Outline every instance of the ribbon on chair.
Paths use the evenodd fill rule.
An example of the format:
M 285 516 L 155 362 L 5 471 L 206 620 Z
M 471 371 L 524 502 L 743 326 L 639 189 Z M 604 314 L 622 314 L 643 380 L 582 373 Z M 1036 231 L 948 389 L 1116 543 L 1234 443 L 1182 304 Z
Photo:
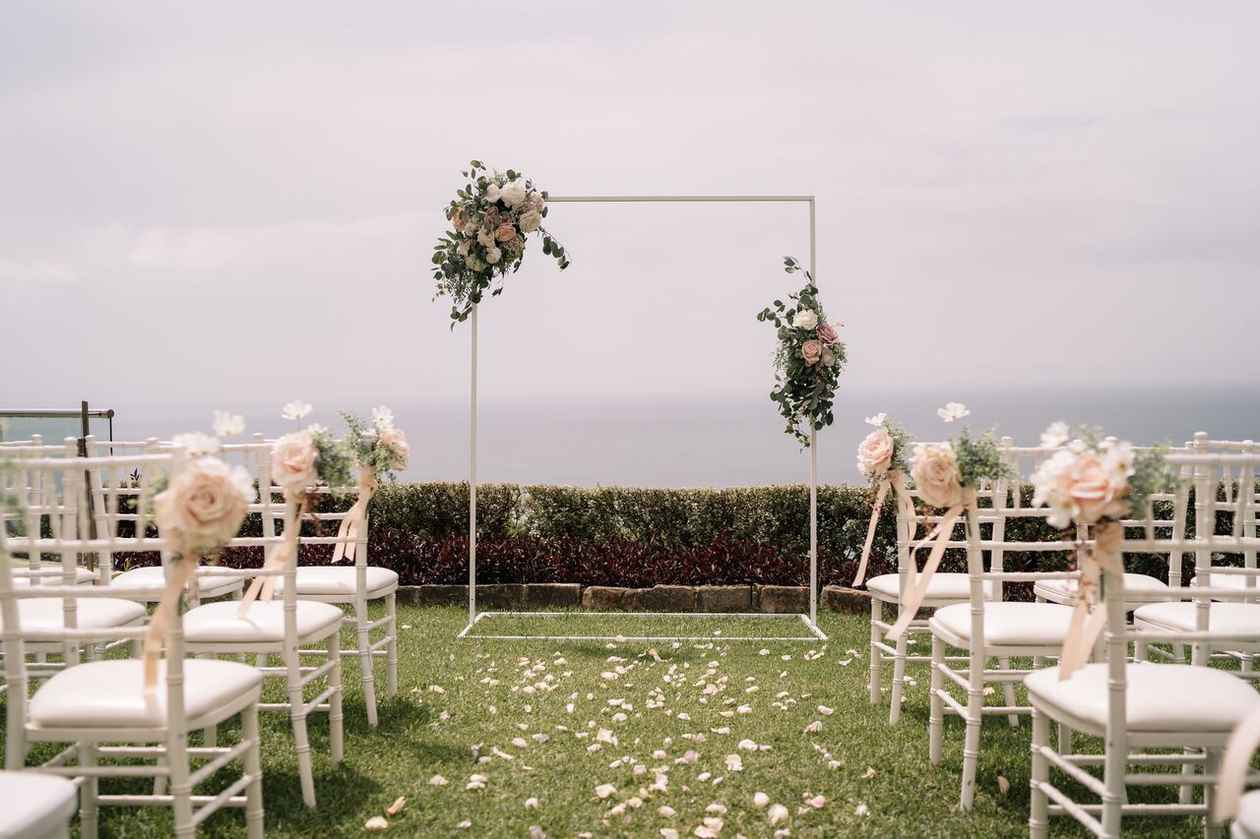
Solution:
M 936 526 L 925 538 L 912 548 L 910 561 L 913 569 L 915 552 L 932 541 L 932 549 L 922 571 L 918 572 L 901 608 L 898 619 L 885 635 L 886 640 L 898 640 L 915 617 L 926 596 L 932 577 L 939 565 L 956 523 L 966 510 L 976 511 L 976 493 L 973 488 L 964 487 L 961 502 L 949 508 Z
M 145 693 L 150 696 L 154 694 L 157 685 L 158 665 L 161 655 L 164 636 L 173 617 L 177 615 L 179 601 L 185 587 L 194 574 L 201 561 L 201 556 L 189 553 L 182 556 L 169 570 L 169 575 L 158 605 L 148 626 L 143 641 L 143 665 Z
M 1236 816 L 1250 765 L 1251 756 L 1260 745 L 1260 712 L 1254 712 L 1234 729 L 1227 741 L 1223 760 L 1221 764 L 1213 808 L 1213 820 L 1221 823 Z
M 905 473 L 895 469 L 889 472 L 886 477 L 879 482 L 866 537 L 862 551 L 860 563 L 854 578 L 853 585 L 858 586 L 863 584 L 874 539 L 884 502 L 889 491 L 893 491 L 899 515 L 898 519 L 899 537 L 908 542 L 914 535 L 915 515 L 913 503 L 905 487 Z
M 284 541 L 272 551 L 271 556 L 264 562 L 262 571 L 274 571 L 286 569 L 292 563 L 296 561 L 298 550 L 298 536 L 304 505 L 304 498 L 293 506 L 294 514 L 291 519 L 286 515 L 284 537 Z M 254 577 L 240 602 L 238 617 L 242 618 L 246 616 L 250 604 L 256 599 L 264 601 L 272 599 L 277 579 L 274 575 Z
M 1064 643 L 1059 664 L 1059 680 L 1065 681 L 1088 661 L 1098 637 L 1107 623 L 1107 612 L 1099 597 L 1102 575 L 1104 571 L 1117 575 L 1122 579 L 1123 565 L 1120 548 L 1124 533 L 1122 525 L 1112 522 L 1096 526 L 1093 548 L 1081 544 L 1077 549 L 1077 564 L 1082 576 L 1078 587 L 1075 607 Z
M 339 524 L 332 560 L 334 564 L 345 560 L 354 561 L 357 551 L 358 541 L 365 530 L 369 503 L 378 485 L 375 475 L 369 470 L 360 470 L 358 485 L 358 497 Z

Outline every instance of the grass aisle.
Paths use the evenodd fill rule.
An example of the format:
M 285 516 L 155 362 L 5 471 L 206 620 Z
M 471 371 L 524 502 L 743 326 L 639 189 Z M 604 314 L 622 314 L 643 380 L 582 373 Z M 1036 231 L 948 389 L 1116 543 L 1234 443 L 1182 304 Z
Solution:
M 309 812 L 302 806 L 287 717 L 264 715 L 266 830 L 269 837 L 365 836 L 364 823 L 403 795 L 408 802 L 385 836 L 528 836 L 535 825 L 552 838 L 585 835 L 659 837 L 669 827 L 682 836 L 773 836 L 776 829 L 790 829 L 792 836 L 1026 836 L 1029 722 L 1010 730 L 1003 717 L 986 720 L 975 811 L 956 813 L 963 729 L 956 719 L 947 720 L 945 760 L 939 769 L 927 765 L 927 672 L 913 667 L 902 723 L 889 728 L 886 708 L 867 703 L 866 618 L 828 613 L 820 621 L 831 642 L 723 641 L 723 635 L 746 634 L 748 620 L 666 619 L 662 625 L 711 638 L 703 642 L 582 642 L 454 641 L 467 615 L 454 608 L 401 609 L 400 697 L 382 702 L 380 728 L 369 729 L 360 703 L 357 666 L 346 666 L 346 761 L 335 769 L 328 761 L 327 721 L 316 715 L 311 726 L 319 808 Z M 169 833 L 168 810 L 103 809 L 102 836 L 155 838 Z M 1126 819 L 1126 836 L 1198 836 L 1198 821 Z M 244 836 L 243 817 L 238 810 L 213 815 L 199 836 Z M 554 618 L 581 635 L 591 628 L 591 618 Z M 1057 819 L 1053 835 L 1084 835 Z M 787 811 L 773 828 L 768 815 L 777 803 Z M 114 781 L 111 790 L 143 788 Z M 1009 792 L 1000 791 L 999 776 L 1009 780 Z M 753 803 L 760 791 L 769 805 Z

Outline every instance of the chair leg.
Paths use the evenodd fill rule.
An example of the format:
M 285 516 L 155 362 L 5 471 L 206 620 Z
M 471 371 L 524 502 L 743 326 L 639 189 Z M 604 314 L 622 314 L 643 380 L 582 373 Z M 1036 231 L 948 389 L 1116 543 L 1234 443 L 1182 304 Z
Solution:
M 939 692 L 943 689 L 943 675 L 940 668 L 945 667 L 944 656 L 945 646 L 943 640 L 933 635 L 932 642 L 932 657 L 930 675 L 929 757 L 932 765 L 939 765 L 942 758 L 943 720 L 944 704 Z
M 217 746 L 217 726 L 211 725 L 202 730 L 203 742 L 203 746 L 212 748 Z M 217 657 L 211 653 L 209 654 L 204 654 L 198 657 L 205 659 L 213 659 Z
M 98 812 L 99 779 L 90 775 L 85 777 L 80 788 L 80 836 L 84 839 L 96 839 L 99 831 Z M 78 763 L 84 767 L 94 767 L 98 765 L 96 744 L 85 741 L 78 743 Z
M 364 701 L 367 710 L 368 722 L 371 727 L 376 727 L 378 723 L 373 657 L 371 646 L 366 598 L 361 594 L 354 599 L 357 637 Z
M 331 755 L 334 766 L 342 761 L 344 754 L 343 691 L 342 662 L 339 633 L 333 633 L 329 638 L 328 653 L 332 666 L 330 673 L 330 686 L 333 690 L 329 700 L 329 711 Z
M 1016 696 L 1015 687 L 1012 682 L 1006 682 L 1003 689 L 1004 693 L 1004 699 L 1007 705 L 1011 707 L 1016 706 Z M 1013 713 L 1008 715 L 1008 725 L 1012 728 L 1018 728 L 1020 724 L 1019 715 Z M 1009 658 L 1003 658 L 999 660 L 1002 669 L 1011 670 L 1011 662 Z
M 307 714 L 301 681 L 300 662 L 297 647 L 289 647 L 284 652 L 287 669 L 287 683 L 291 722 L 293 730 L 303 802 L 309 808 L 316 808 L 316 799 L 314 784 L 312 757 L 307 728 Z
M 904 691 L 907 645 L 909 629 L 896 641 L 896 654 L 894 660 L 894 668 L 890 690 L 890 702 L 889 721 L 891 725 L 897 723 L 900 717 Z
M 1048 798 L 1041 785 L 1049 782 L 1049 760 L 1042 754 L 1041 749 L 1049 745 L 1049 719 L 1034 708 L 1032 716 L 1029 835 L 1030 839 L 1045 839 L 1048 835 Z
M 1204 803 L 1207 808 L 1207 814 L 1204 819 L 1203 834 L 1204 839 L 1220 839 L 1223 835 L 1222 825 L 1213 819 L 1213 811 L 1216 792 L 1215 784 L 1204 784 Z M 1205 767 L 1205 773 L 1210 776 L 1214 776 L 1219 773 L 1222 756 L 1220 752 L 1215 750 L 1208 750 L 1206 754 Z
M 1185 784 L 1179 787 L 1179 804 L 1190 804 L 1194 803 L 1194 785 L 1190 784 Z M 1181 766 L 1182 774 L 1189 775 L 1193 775 L 1198 774 L 1198 766 L 1193 763 L 1186 763 Z M 1182 750 L 1186 754 L 1196 754 L 1198 750 L 1187 747 Z
M 968 691 L 966 724 L 963 754 L 963 766 L 960 799 L 960 809 L 967 812 L 973 807 L 979 754 L 983 703 L 984 705 L 983 684 L 976 684 L 969 681 Z
M 1057 727 L 1058 741 L 1058 746 L 1057 750 L 1060 755 L 1072 754 L 1073 748 L 1073 730 L 1068 726 L 1060 722 Z
M 170 790 L 174 812 L 175 836 L 186 839 L 195 835 L 196 827 L 193 820 L 192 795 L 189 760 L 187 750 L 187 732 L 180 730 L 170 732 L 168 737 L 167 758 L 170 771 Z
M 882 602 L 872 597 L 871 602 L 870 645 L 869 676 L 869 702 L 876 705 L 880 700 L 881 662 L 881 652 L 877 645 L 880 640 L 880 631 L 875 622 L 882 620 Z
M 242 733 L 244 738 L 250 741 L 250 746 L 244 756 L 244 766 L 246 774 L 252 778 L 246 788 L 246 822 L 248 839 L 264 839 L 264 815 L 262 785 L 262 772 L 260 752 L 259 710 L 255 704 L 242 712 Z
M 390 640 L 387 646 L 387 694 L 390 698 L 397 696 L 398 686 L 398 636 L 399 630 L 396 606 L 396 593 L 391 593 L 386 596 L 386 607 Z

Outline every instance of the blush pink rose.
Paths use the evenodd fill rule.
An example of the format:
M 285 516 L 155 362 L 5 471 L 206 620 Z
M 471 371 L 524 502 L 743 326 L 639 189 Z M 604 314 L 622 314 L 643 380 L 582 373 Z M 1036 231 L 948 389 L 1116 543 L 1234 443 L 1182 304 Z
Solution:
M 948 508 L 961 504 L 963 492 L 955 454 L 948 444 L 942 445 L 921 445 L 916 447 L 911 468 L 911 474 L 916 488 L 926 503 L 939 508 Z
M 194 461 L 171 480 L 167 488 L 154 497 L 154 512 L 161 534 L 170 540 L 179 553 L 211 551 L 222 546 L 237 534 L 254 495 L 252 478 L 242 466 L 231 467 L 216 457 L 203 457 Z
M 500 242 L 506 242 L 515 238 L 516 234 L 515 228 L 510 224 L 506 223 L 499 226 L 495 232 L 495 238 Z
M 1079 523 L 1093 524 L 1103 518 L 1122 518 L 1128 511 L 1129 505 L 1125 498 L 1128 492 L 1128 484 L 1124 475 L 1116 470 L 1108 468 L 1095 453 L 1087 451 L 1078 456 L 1073 463 L 1059 473 L 1056 480 L 1058 492 L 1070 499 L 1075 511 L 1075 520 Z
M 278 439 L 273 446 L 271 464 L 273 481 L 287 490 L 301 490 L 317 482 L 317 473 L 316 464 L 318 453 L 312 434 L 306 430 L 285 435 Z
M 391 460 L 391 468 L 400 470 L 405 468 L 409 459 L 409 446 L 404 431 L 395 427 L 390 427 L 380 432 L 378 442 L 390 452 Z
M 801 354 L 807 366 L 812 366 L 819 362 L 822 355 L 823 347 L 822 343 L 814 338 L 803 342 L 801 349 Z
M 861 443 L 858 448 L 857 463 L 859 469 L 867 478 L 881 476 L 887 472 L 891 465 L 894 451 L 894 441 L 886 429 L 880 428 L 871 432 Z
M 839 340 L 838 332 L 834 325 L 825 323 L 819 326 L 817 330 L 818 337 L 827 344 L 834 344 Z

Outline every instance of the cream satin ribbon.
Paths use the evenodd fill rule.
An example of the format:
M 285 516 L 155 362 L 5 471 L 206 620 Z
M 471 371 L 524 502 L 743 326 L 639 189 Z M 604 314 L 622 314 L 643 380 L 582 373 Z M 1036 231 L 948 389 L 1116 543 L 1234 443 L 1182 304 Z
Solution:
M 332 560 L 334 564 L 345 560 L 354 561 L 360 536 L 365 531 L 368 507 L 378 483 L 374 475 L 366 469 L 359 473 L 358 498 L 341 521 L 338 530 Z
M 926 596 L 932 577 L 939 565 L 957 522 L 966 510 L 976 511 L 976 493 L 974 489 L 965 486 L 960 503 L 949 508 L 935 528 L 921 541 L 911 549 L 911 572 L 914 576 L 911 588 L 902 604 L 898 619 L 885 636 L 886 640 L 898 640 L 916 616 L 917 612 Z M 923 570 L 915 575 L 914 553 L 932 541 L 933 546 Z
M 1250 765 L 1251 756 L 1260 745 L 1260 712 L 1254 712 L 1235 728 L 1228 740 L 1220 770 L 1214 804 L 1213 819 L 1219 823 L 1235 817 Z
M 861 586 L 864 581 L 873 542 L 884 502 L 889 491 L 893 490 L 899 515 L 898 520 L 899 539 L 909 542 L 913 537 L 915 526 L 915 515 L 913 503 L 905 488 L 905 476 L 903 472 L 893 469 L 879 483 L 863 548 L 860 563 L 854 578 L 853 586 Z
M 304 495 L 293 507 L 293 515 L 290 519 L 286 513 L 284 540 L 263 563 L 263 570 L 271 571 L 285 569 L 297 559 L 298 536 L 305 503 Z M 247 614 L 250 604 L 257 599 L 265 601 L 272 599 L 277 579 L 275 575 L 254 577 L 240 602 L 237 616 L 243 619 Z
M 1122 584 L 1123 563 L 1119 548 L 1123 538 L 1123 527 L 1114 522 L 1096 526 L 1094 547 L 1083 546 L 1077 547 L 1077 563 L 1082 576 L 1078 586 L 1075 607 L 1064 643 L 1059 664 L 1059 681 L 1065 681 L 1088 661 L 1096 641 L 1108 621 L 1106 608 L 1100 601 L 1100 583 L 1104 570 L 1119 579 L 1112 584 Z
M 145 693 L 149 696 L 154 695 L 157 686 L 158 664 L 161 657 L 164 637 L 173 615 L 177 616 L 179 600 L 189 579 L 193 577 L 202 557 L 194 553 L 186 553 L 179 558 L 169 570 L 169 575 L 158 605 L 148 626 L 143 641 L 143 665 Z

